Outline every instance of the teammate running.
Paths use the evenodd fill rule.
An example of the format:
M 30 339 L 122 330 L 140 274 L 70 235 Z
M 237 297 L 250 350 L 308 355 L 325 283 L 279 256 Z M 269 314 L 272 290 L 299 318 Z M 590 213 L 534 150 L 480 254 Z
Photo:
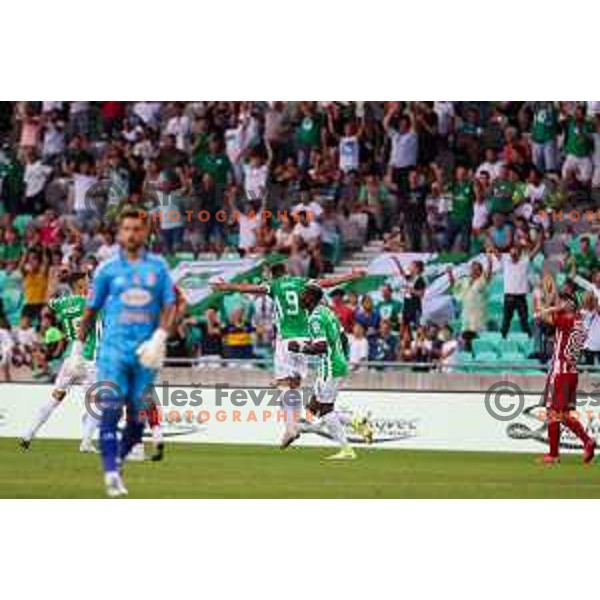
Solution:
M 309 281 L 306 277 L 288 275 L 285 263 L 278 263 L 271 266 L 270 271 L 271 279 L 268 283 L 260 284 L 217 282 L 211 286 L 216 291 L 269 295 L 273 299 L 276 330 L 274 368 L 276 382 L 282 393 L 286 424 L 284 438 L 294 434 L 293 422 L 298 420 L 299 410 L 295 395 L 286 393 L 290 389 L 296 389 L 300 387 L 302 380 L 307 375 L 307 362 L 305 354 L 289 351 L 289 342 L 296 341 L 301 345 L 310 337 L 307 314 L 301 306 L 300 297 Z M 320 279 L 314 283 L 321 288 L 330 288 L 364 276 L 365 270 L 357 269 L 348 274 Z M 290 401 L 286 402 L 287 397 Z
M 21 449 L 28 450 L 32 441 L 42 427 L 48 420 L 74 386 L 81 386 L 86 390 L 95 382 L 95 354 L 100 321 L 95 330 L 91 330 L 83 343 L 77 340 L 77 330 L 84 313 L 90 273 L 71 279 L 71 293 L 60 294 L 51 299 L 48 304 L 69 343 L 65 353 L 65 357 L 57 376 L 51 400 L 41 408 L 32 425 L 19 442 Z M 81 452 L 97 452 L 92 440 L 97 426 L 97 419 L 85 409 L 82 417 L 83 427 L 83 434 L 80 448 Z
M 335 410 L 335 403 L 338 392 L 349 372 L 347 338 L 335 313 L 327 306 L 321 303 L 323 292 L 320 286 L 311 283 L 307 285 L 300 298 L 301 307 L 307 311 L 310 339 L 301 343 L 295 339 L 289 342 L 290 351 L 319 356 L 320 360 L 314 392 L 307 409 L 321 420 L 317 422 L 303 421 L 293 424 L 291 430 L 286 432 L 281 447 L 287 447 L 303 433 L 320 433 L 324 425 L 331 436 L 341 447 L 340 451 L 327 458 L 331 460 L 351 460 L 356 458 L 356 454 L 348 442 L 344 427 L 349 426 L 361 433 L 367 442 L 372 440 L 372 431 L 367 421 L 354 419 L 343 413 Z
M 575 406 L 578 379 L 577 360 L 587 338 L 587 332 L 579 313 L 576 298 L 563 292 L 559 296 L 559 305 L 542 310 L 542 314 L 556 329 L 553 355 L 546 390 L 546 405 L 548 412 L 548 432 L 550 451 L 541 458 L 544 464 L 554 464 L 559 462 L 560 423 L 562 423 L 578 437 L 584 445 L 583 458 L 584 463 L 593 462 L 595 451 L 595 440 L 588 435 L 580 421 L 569 414 Z

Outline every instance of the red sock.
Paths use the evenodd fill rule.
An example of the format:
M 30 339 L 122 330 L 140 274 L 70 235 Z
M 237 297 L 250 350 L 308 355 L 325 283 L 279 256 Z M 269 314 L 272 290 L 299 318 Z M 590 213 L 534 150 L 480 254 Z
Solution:
M 569 428 L 585 445 L 590 441 L 590 437 L 589 437 L 580 421 L 568 415 L 564 416 L 564 422 L 565 426 Z
M 558 457 L 559 455 L 560 425 L 560 423 L 556 416 L 549 416 L 548 429 L 548 433 L 550 449 L 550 455 L 554 457 Z
M 151 403 L 149 408 L 148 415 L 148 422 L 151 429 L 152 429 L 160 424 L 159 417 L 159 413 L 156 404 Z

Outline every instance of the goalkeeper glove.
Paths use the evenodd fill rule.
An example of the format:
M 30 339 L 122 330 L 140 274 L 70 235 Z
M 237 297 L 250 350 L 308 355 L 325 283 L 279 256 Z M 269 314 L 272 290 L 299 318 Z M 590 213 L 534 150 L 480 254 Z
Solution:
M 166 342 L 168 335 L 164 329 L 158 328 L 153 334 L 151 338 L 140 345 L 136 352 L 139 358 L 140 364 L 145 367 L 151 369 L 158 369 L 162 363 L 166 353 Z

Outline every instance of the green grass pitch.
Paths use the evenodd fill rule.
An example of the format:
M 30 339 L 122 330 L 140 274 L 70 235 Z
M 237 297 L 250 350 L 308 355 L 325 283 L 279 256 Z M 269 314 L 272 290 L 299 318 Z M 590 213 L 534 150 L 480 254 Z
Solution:
M 333 463 L 323 460 L 333 449 L 292 447 L 285 451 L 266 446 L 169 444 L 164 462 L 127 463 L 125 478 L 131 498 L 600 498 L 600 465 L 582 466 L 579 454 L 566 456 L 559 466 L 545 467 L 536 463 L 534 455 L 516 454 L 360 449 L 357 461 Z M 15 439 L 0 439 L 0 498 L 104 498 L 99 456 L 79 454 L 77 441 L 36 440 L 28 452 L 19 451 Z

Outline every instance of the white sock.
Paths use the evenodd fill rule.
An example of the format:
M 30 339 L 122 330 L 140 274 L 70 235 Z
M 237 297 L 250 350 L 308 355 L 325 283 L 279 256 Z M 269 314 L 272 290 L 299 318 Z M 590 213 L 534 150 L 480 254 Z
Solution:
M 296 394 L 291 395 L 289 387 L 282 387 L 280 395 L 285 421 L 285 426 L 286 432 L 291 432 L 296 426 L 301 415 L 301 407 L 300 402 L 295 402 L 296 398 Z M 295 401 L 289 404 L 285 403 L 290 398 Z M 298 393 L 298 398 L 300 397 Z
M 159 425 L 157 425 L 152 428 L 152 437 L 154 445 L 157 445 L 163 442 L 163 438 L 162 427 Z
M 337 412 L 338 418 L 341 424 L 344 425 L 351 426 L 353 421 L 353 417 L 349 414 L 344 412 Z
M 46 404 L 47 405 L 42 406 L 32 426 L 23 439 L 32 440 L 35 436 L 39 430 L 48 420 L 54 411 L 62 402 L 53 398 Z
M 340 419 L 340 415 L 334 410 L 323 417 L 323 420 L 335 441 L 336 441 L 343 447 L 348 446 L 348 443 L 344 428 Z
M 315 421 L 303 421 L 298 424 L 298 428 L 301 433 L 317 433 L 322 431 L 323 425 L 323 420 L 320 419 Z
M 94 437 L 95 432 L 99 424 L 99 421 L 96 417 L 85 411 L 82 418 L 82 425 L 83 431 L 82 440 L 82 444 L 87 445 L 91 444 Z

